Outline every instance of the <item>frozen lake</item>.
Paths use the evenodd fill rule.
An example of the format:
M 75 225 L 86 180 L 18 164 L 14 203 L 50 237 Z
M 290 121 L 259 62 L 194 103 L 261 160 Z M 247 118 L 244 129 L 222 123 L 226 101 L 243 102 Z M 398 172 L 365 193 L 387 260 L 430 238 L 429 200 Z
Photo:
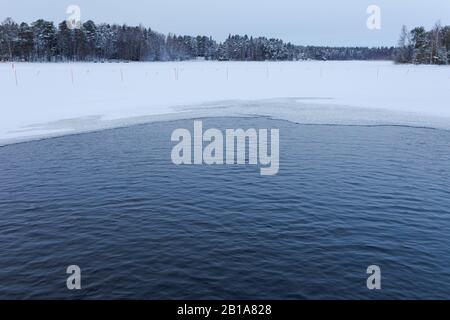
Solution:
M 390 62 L 321 62 L 313 61 L 291 62 L 203 62 L 137 63 L 103 63 L 16 64 L 0 63 L 1 112 L 0 123 L 0 145 L 51 135 L 61 135 L 166 119 L 181 119 L 199 116 L 242 115 L 261 115 L 303 123 L 352 124 L 394 124 L 446 128 L 450 128 L 450 67 L 395 65 Z

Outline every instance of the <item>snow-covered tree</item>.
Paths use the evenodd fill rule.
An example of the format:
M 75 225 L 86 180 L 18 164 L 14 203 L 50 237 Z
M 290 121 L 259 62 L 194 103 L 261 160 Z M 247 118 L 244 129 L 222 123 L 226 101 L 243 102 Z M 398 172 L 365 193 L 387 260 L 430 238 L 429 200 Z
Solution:
M 413 54 L 413 63 L 418 64 L 426 64 L 430 63 L 431 49 L 428 35 L 424 27 L 416 27 L 411 31 L 411 35 L 414 49 Z
M 398 63 L 411 63 L 413 59 L 413 50 L 411 42 L 411 35 L 408 31 L 406 26 L 403 26 L 401 30 L 400 38 L 398 44 L 398 48 L 395 57 L 395 61 Z
M 16 46 L 18 45 L 19 39 L 18 34 L 19 36 L 19 28 L 17 24 L 10 18 L 6 18 L 2 23 L 0 27 L 0 53 L 4 58 L 7 57 L 12 61 L 16 55 Z
M 53 22 L 49 22 L 41 19 L 33 23 L 32 26 L 33 33 L 34 53 L 35 59 L 43 61 L 44 60 L 48 61 L 56 59 L 57 47 L 57 38 L 56 29 L 53 24 Z

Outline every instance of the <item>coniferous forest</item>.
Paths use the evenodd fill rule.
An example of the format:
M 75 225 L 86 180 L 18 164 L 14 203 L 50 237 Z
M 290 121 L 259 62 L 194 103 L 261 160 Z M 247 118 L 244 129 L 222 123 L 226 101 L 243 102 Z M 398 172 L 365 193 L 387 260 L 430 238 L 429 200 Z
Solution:
M 389 60 L 394 57 L 396 49 L 392 47 L 336 47 L 302 46 L 284 42 L 278 39 L 270 39 L 263 37 L 254 37 L 235 35 L 231 35 L 222 43 L 218 42 L 207 36 L 183 36 L 171 34 L 165 35 L 143 26 L 132 26 L 112 24 L 96 24 L 92 21 L 84 22 L 79 29 L 69 29 L 65 21 L 56 25 L 52 22 L 40 19 L 30 24 L 24 23 L 17 23 L 8 17 L 0 26 L 0 61 L 31 61 L 35 62 L 88 61 L 172 61 L 202 58 L 208 60 L 260 61 L 269 60 L 359 60 Z
M 409 32 L 405 25 L 403 26 L 400 37 L 395 56 L 395 62 L 400 63 L 429 64 L 446 65 L 450 63 L 450 26 L 442 27 L 438 22 L 432 30 L 428 31 L 423 27 L 417 27 Z

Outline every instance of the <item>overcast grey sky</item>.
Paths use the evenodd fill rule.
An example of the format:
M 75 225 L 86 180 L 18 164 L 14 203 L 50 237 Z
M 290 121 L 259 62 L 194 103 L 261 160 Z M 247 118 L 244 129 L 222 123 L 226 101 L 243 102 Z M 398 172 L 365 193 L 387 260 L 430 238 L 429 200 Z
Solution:
M 443 24 L 450 24 L 450 0 L 236 0 L 64 0 L 0 0 L 0 20 L 10 16 L 17 21 L 30 22 L 40 18 L 58 22 L 66 19 L 66 9 L 69 4 L 80 5 L 83 21 L 91 19 L 96 22 L 123 23 L 134 25 L 142 24 L 160 32 L 195 35 L 199 34 L 210 35 L 222 42 L 230 33 L 245 34 L 256 36 L 261 35 L 278 38 L 298 44 L 325 45 L 362 45 L 367 46 L 392 45 L 396 43 L 401 26 L 404 24 L 410 27 L 421 25 L 430 28 L 438 19 Z M 366 26 L 367 15 L 366 10 L 371 3 L 381 8 L 382 26 L 381 30 L 370 31 Z

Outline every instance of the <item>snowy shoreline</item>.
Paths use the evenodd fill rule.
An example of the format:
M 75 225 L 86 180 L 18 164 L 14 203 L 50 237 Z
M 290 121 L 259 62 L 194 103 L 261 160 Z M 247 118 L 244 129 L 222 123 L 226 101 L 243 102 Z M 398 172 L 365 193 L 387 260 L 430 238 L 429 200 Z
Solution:
M 398 125 L 450 129 L 450 67 L 394 65 L 390 62 L 334 62 L 307 61 L 303 62 L 178 62 L 156 63 L 109 63 L 105 64 L 81 63 L 20 63 L 16 64 L 0 63 L 0 86 L 2 90 L 2 101 L 0 123 L 0 145 L 65 135 L 161 121 L 220 116 L 263 116 L 305 124 L 372 125 Z

